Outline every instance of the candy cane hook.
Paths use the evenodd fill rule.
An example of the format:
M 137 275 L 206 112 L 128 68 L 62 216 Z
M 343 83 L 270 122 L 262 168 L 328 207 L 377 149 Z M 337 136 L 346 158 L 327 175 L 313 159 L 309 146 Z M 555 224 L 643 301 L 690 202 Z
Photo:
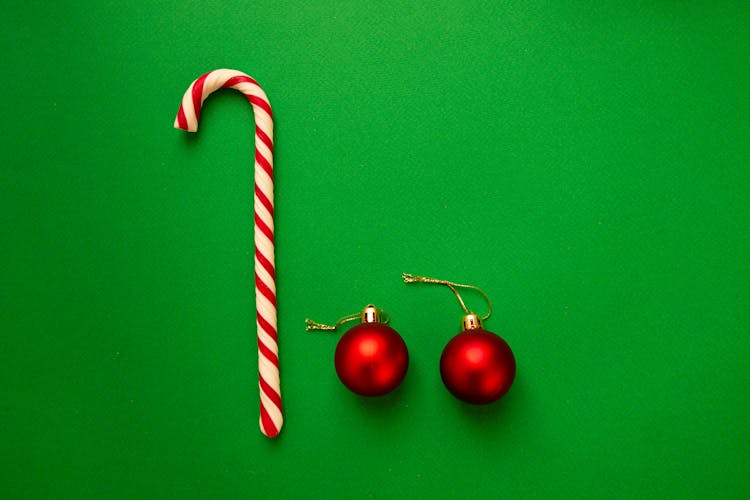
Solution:
M 203 101 L 213 92 L 222 88 L 233 88 L 243 93 L 252 105 L 255 117 L 254 220 L 256 308 L 259 366 L 260 429 L 268 438 L 277 436 L 283 423 L 279 376 L 274 246 L 273 147 L 273 121 L 271 108 L 265 93 L 253 78 L 239 71 L 227 69 L 219 69 L 207 73 L 194 81 L 185 93 L 174 124 L 176 128 L 196 133 Z

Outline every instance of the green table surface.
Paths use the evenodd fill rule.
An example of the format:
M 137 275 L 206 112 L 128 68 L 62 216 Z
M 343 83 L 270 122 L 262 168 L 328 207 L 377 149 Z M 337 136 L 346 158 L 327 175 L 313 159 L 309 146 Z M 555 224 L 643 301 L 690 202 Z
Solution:
M 750 10 L 746 1 L 646 2 L 327 2 L 158 1 L 104 2 L 4 2 L 0 24 L 3 75 L 0 134 L 0 494 L 1 498 L 744 498 L 750 495 Z M 257 78 L 270 98 L 276 116 L 276 211 L 279 330 L 285 425 L 277 440 L 259 433 L 252 230 L 252 109 L 238 92 L 221 91 L 206 101 L 199 134 L 192 136 L 171 127 L 181 96 L 193 78 L 219 67 L 237 68 Z M 474 408 L 447 393 L 438 374 L 439 353 L 456 331 L 462 311 L 447 288 L 402 284 L 402 271 L 480 285 L 493 299 L 496 314 L 485 325 L 508 340 L 518 361 L 518 376 L 509 394 L 496 404 Z M 375 400 L 356 397 L 339 384 L 332 365 L 337 336 L 304 332 L 304 318 L 332 321 L 371 302 L 387 309 L 411 351 L 409 373 L 397 392 Z M 467 294 L 471 307 L 482 309 L 481 296 Z

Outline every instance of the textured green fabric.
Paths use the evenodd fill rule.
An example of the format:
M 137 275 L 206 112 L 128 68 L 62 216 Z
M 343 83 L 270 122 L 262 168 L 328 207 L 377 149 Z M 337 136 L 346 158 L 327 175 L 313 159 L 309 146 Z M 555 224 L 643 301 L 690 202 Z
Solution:
M 5 498 L 610 498 L 615 497 L 746 498 L 750 495 L 750 202 L 750 9 L 746 2 L 460 2 L 253 2 L 225 1 L 41 2 L 4 2 L 0 22 L 3 80 L 0 110 L 0 496 Z M 182 94 L 194 77 L 217 67 L 237 68 L 258 79 L 270 98 L 276 117 L 277 264 L 282 386 L 286 421 L 280 438 L 272 442 L 259 431 L 252 263 L 252 109 L 238 92 L 220 92 L 207 100 L 196 137 L 171 128 Z M 443 345 L 457 332 L 461 309 L 445 288 L 402 284 L 402 271 L 480 285 L 494 301 L 495 314 L 485 325 L 508 340 L 518 359 L 518 377 L 508 396 L 493 406 L 471 407 L 452 398 L 439 381 L 438 362 Z M 370 302 L 387 309 L 410 349 L 411 365 L 404 384 L 392 395 L 368 401 L 345 391 L 332 369 L 337 335 L 305 333 L 304 317 L 330 322 Z M 468 303 L 482 310 L 481 296 L 466 294 Z

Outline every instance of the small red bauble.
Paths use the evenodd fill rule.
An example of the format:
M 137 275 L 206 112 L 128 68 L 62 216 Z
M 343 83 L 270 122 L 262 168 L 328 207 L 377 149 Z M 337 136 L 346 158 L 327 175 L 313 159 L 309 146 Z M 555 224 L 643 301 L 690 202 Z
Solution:
M 401 336 L 392 328 L 383 323 L 371 322 L 354 326 L 342 336 L 336 348 L 334 361 L 337 374 L 344 385 L 354 393 L 364 396 L 381 396 L 395 389 L 403 380 L 407 372 L 409 360 L 408 350 Z
M 510 388 L 515 378 L 516 368 L 515 358 L 508 344 L 499 336 L 480 328 L 475 328 L 463 332 L 454 337 L 444 348 L 440 362 L 441 377 L 448 390 L 457 398 L 472 404 L 488 404 L 502 397 Z

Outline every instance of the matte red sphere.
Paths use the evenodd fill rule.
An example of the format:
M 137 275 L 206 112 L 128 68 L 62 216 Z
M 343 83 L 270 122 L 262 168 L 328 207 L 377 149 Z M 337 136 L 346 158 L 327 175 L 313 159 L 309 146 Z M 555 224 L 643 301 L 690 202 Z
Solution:
M 515 358 L 509 346 L 502 338 L 495 334 L 482 329 L 475 329 L 460 333 L 449 342 L 443 351 L 440 362 L 440 371 L 444 384 L 455 397 L 472 404 L 488 404 L 500 398 L 511 388 L 516 372 Z
M 409 359 L 407 348 L 402 338 L 393 328 L 381 323 L 362 323 L 352 328 L 342 336 L 337 346 L 334 359 L 336 371 L 343 384 L 352 391 L 363 396 L 380 396 L 392 391 L 401 383 L 407 371 Z

